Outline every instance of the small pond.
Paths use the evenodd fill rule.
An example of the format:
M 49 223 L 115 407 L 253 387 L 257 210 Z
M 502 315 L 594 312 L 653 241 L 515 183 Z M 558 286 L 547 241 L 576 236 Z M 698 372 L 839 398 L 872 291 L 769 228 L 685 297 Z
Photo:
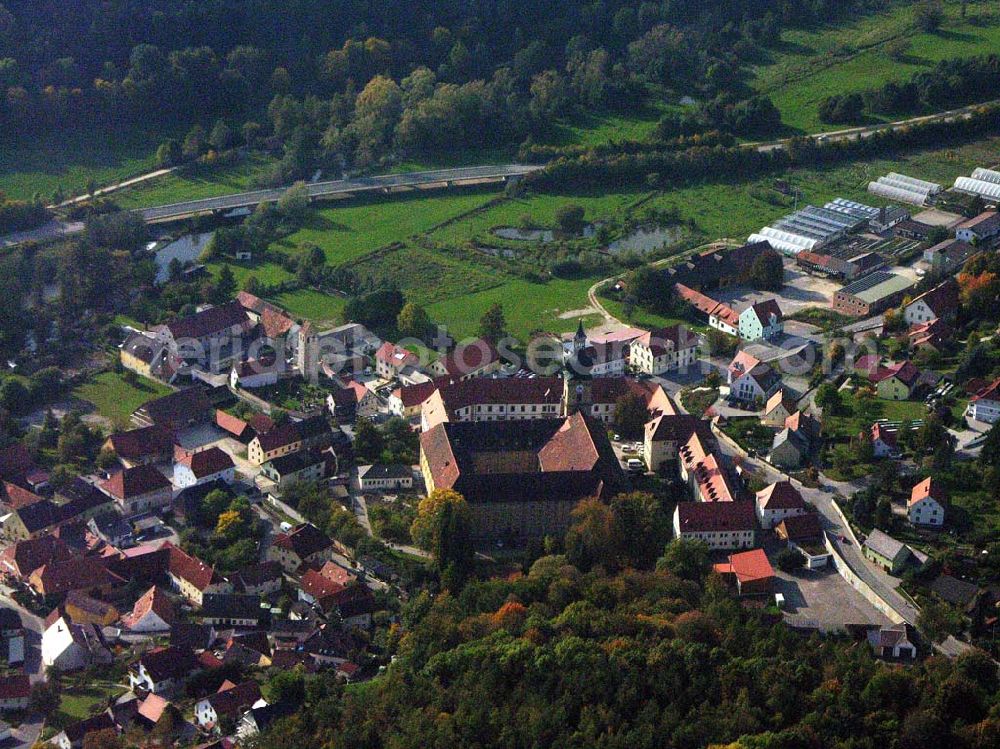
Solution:
M 184 264 L 196 262 L 213 236 L 213 232 L 202 232 L 183 236 L 170 242 L 155 252 L 157 268 L 156 284 L 163 284 L 169 277 L 169 267 L 172 260 L 177 259 L 182 265 Z
M 664 227 L 646 226 L 639 228 L 609 244 L 608 249 L 611 253 L 632 252 L 644 253 L 661 248 L 666 244 L 671 244 L 679 240 L 682 235 L 682 229 L 676 226 L 672 227 Z

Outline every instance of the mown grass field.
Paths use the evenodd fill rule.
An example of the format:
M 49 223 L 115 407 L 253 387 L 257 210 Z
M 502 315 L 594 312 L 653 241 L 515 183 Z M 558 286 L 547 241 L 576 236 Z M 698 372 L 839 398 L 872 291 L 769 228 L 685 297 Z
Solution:
M 956 57 L 967 57 L 995 52 L 1000 48 L 1000 15 L 993 3 L 969 1 L 965 20 L 960 17 L 960 4 L 946 3 L 946 20 L 938 33 L 923 33 L 914 27 L 912 4 L 899 4 L 882 13 L 860 17 L 853 21 L 812 30 L 793 29 L 783 32 L 780 45 L 764 52 L 765 60 L 751 71 L 750 85 L 772 98 L 789 130 L 796 132 L 816 132 L 839 129 L 819 121 L 817 108 L 820 101 L 831 94 L 854 92 L 909 78 L 913 73 L 928 69 L 941 60 Z M 905 40 L 910 46 L 899 59 L 893 59 L 889 52 L 897 40 Z
M 63 689 L 60 695 L 60 701 L 59 708 L 49 721 L 53 726 L 62 727 L 89 717 L 101 708 L 106 706 L 106 702 L 109 697 L 116 696 L 126 691 L 125 687 L 110 681 L 99 680 L 84 684 L 74 684 Z
M 272 297 L 271 301 L 289 311 L 293 316 L 318 322 L 339 323 L 345 303 L 343 298 L 309 289 L 304 289 L 292 292 L 286 292 Z
M 308 244 L 315 244 L 323 250 L 329 263 L 335 265 L 354 260 L 378 249 L 430 230 L 442 222 L 483 205 L 498 194 L 495 188 L 434 192 L 404 193 L 394 197 L 373 198 L 327 205 L 316 212 L 310 222 L 303 228 L 276 244 L 275 249 L 288 251 Z
M 121 132 L 102 130 L 66 129 L 30 137 L 20 137 L 0 147 L 0 190 L 13 198 L 29 199 L 38 192 L 45 201 L 50 201 L 55 190 L 60 187 L 67 194 L 84 192 L 88 181 L 92 179 L 104 186 L 155 169 L 155 150 L 165 138 L 178 135 L 158 127 L 150 128 L 135 127 Z
M 256 180 L 267 172 L 275 163 L 275 159 L 259 154 L 255 154 L 231 164 L 217 165 L 194 165 L 114 193 L 109 197 L 119 206 L 128 209 L 164 205 L 180 202 L 257 189 Z
M 127 383 L 123 374 L 112 372 L 104 372 L 92 378 L 87 382 L 74 389 L 73 396 L 93 404 L 98 414 L 119 425 L 126 425 L 132 412 L 149 400 L 171 393 L 171 388 L 159 383 L 138 376 L 134 385 Z

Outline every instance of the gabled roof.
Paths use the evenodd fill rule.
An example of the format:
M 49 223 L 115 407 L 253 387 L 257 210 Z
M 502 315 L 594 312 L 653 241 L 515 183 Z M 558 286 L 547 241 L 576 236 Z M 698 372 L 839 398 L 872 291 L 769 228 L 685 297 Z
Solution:
M 137 410 L 137 414 L 145 414 L 151 423 L 158 424 L 170 429 L 182 428 L 192 421 L 198 421 L 205 417 L 210 410 L 211 405 L 205 391 L 202 387 L 194 386 L 147 402 Z
M 222 305 L 212 307 L 188 316 L 172 321 L 165 326 L 170 332 L 174 339 L 187 338 L 199 339 L 223 332 L 236 326 L 248 327 L 249 321 L 246 312 L 238 301 L 233 301 Z
M 259 442 L 261 449 L 266 453 L 288 446 L 300 441 L 302 438 L 294 423 L 289 422 L 279 426 L 276 426 L 268 431 L 263 433 L 259 433 L 255 439 Z
M 770 413 L 782 405 L 789 415 L 794 412 L 796 407 L 796 400 L 786 396 L 784 389 L 778 389 L 767 401 L 763 412 L 765 415 Z
M 324 458 L 311 450 L 301 450 L 296 452 L 276 457 L 268 461 L 265 465 L 270 467 L 280 476 L 287 476 L 306 469 L 324 461 Z
M 758 506 L 763 510 L 804 509 L 806 506 L 801 494 L 788 480 L 771 484 L 756 494 Z
M 114 474 L 108 479 L 100 483 L 106 493 L 118 500 L 124 500 L 171 488 L 171 482 L 153 465 L 140 465 L 131 468 L 127 468 Z
M 879 367 L 871 377 L 872 382 L 878 383 L 891 378 L 895 378 L 910 387 L 916 383 L 920 376 L 920 371 L 910 360 L 906 360 L 887 367 Z
M 396 480 L 412 478 L 413 474 L 413 470 L 408 466 L 399 464 L 376 464 L 374 465 L 363 465 L 358 468 L 358 478 L 364 480 L 373 480 L 380 479 L 387 480 L 391 479 Z
M 957 283 L 952 277 L 916 297 L 910 302 L 910 306 L 922 301 L 938 316 L 943 316 L 958 308 L 959 301 L 959 288 Z
M 686 349 L 697 346 L 697 336 L 691 333 L 686 327 L 679 325 L 672 325 L 651 330 L 636 340 L 636 344 L 647 347 L 653 356 L 661 356 L 667 353 Z
M 235 465 L 230 455 L 215 445 L 206 449 L 186 454 L 178 459 L 177 463 L 188 467 L 196 478 L 200 479 L 235 467 Z
M 805 414 L 799 410 L 797 410 L 787 416 L 784 422 L 784 427 L 793 432 L 798 432 L 811 439 L 819 436 L 821 428 L 820 422 L 812 416 Z
M 906 545 L 878 529 L 874 529 L 865 540 L 863 545 L 879 555 L 891 560 L 893 560 L 907 549 Z
M 441 359 L 437 363 L 448 376 L 462 376 L 472 373 L 489 366 L 499 360 L 499 355 L 494 345 L 484 339 L 480 338 L 472 341 L 467 344 L 461 344 L 454 350 Z
M 735 355 L 728 368 L 731 376 L 737 377 L 751 371 L 763 363 L 760 360 L 745 350 L 741 350 Z
M 139 657 L 138 662 L 146 671 L 155 683 L 167 680 L 182 680 L 199 669 L 197 658 L 189 648 L 171 645 L 171 646 L 155 648 L 146 652 Z
M 168 625 L 172 625 L 177 619 L 176 610 L 171 600 L 162 589 L 154 585 L 136 601 L 131 613 L 122 618 L 122 624 L 129 629 L 150 613 L 154 613 Z
M 54 562 L 41 566 L 30 575 L 29 581 L 33 588 L 42 595 L 60 594 L 75 590 L 88 590 L 100 587 L 125 584 L 124 580 L 111 572 L 101 563 L 90 557 L 77 557 L 67 560 Z
M 219 717 L 237 717 L 244 711 L 249 710 L 261 697 L 261 692 L 258 683 L 249 679 L 235 686 L 230 682 L 224 683 L 216 693 L 210 695 L 207 699 Z
M 138 460 L 157 455 L 169 453 L 172 449 L 174 441 L 172 436 L 168 430 L 161 426 L 155 424 L 150 426 L 112 434 L 108 440 L 118 457 L 127 460 Z
M 102 712 L 98 714 L 68 725 L 63 729 L 66 736 L 74 746 L 79 745 L 88 734 L 115 728 L 114 722 L 111 717 L 107 712 Z
M 226 593 L 228 594 L 205 594 L 200 614 L 201 618 L 226 619 L 259 619 L 263 616 L 260 604 L 260 599 L 257 595 L 237 594 Z
M 273 540 L 273 545 L 282 548 L 292 551 L 302 560 L 314 554 L 331 548 L 333 544 L 329 537 L 312 524 L 305 523 L 297 526 L 287 533 L 279 533 Z
M 774 577 L 775 573 L 763 549 L 753 549 L 753 550 L 736 553 L 729 555 L 727 563 L 714 566 L 716 571 L 735 575 L 740 584 L 760 580 L 765 580 Z
M 31 693 L 31 685 L 29 676 L 26 674 L 12 674 L 14 675 L 0 676 L 0 700 L 24 699 L 29 697 Z
M 787 517 L 782 520 L 777 527 L 778 536 L 794 541 L 818 538 L 822 532 L 818 514 L 814 512 L 809 512 L 805 514 Z
M 19 509 L 43 500 L 43 498 L 31 491 L 9 481 L 3 482 L 5 498 L 4 503 L 12 509 Z
M 934 481 L 930 476 L 914 486 L 911 491 L 910 497 L 908 501 L 908 506 L 912 506 L 925 499 L 930 498 L 934 500 L 943 506 L 947 503 L 947 493 L 940 481 Z
M 969 229 L 982 233 L 995 230 L 1000 224 L 1000 214 L 994 210 L 990 210 L 981 213 L 974 217 L 968 219 L 957 225 L 955 229 Z
M 346 586 L 343 584 L 330 579 L 324 576 L 317 571 L 310 569 L 303 574 L 300 581 L 300 586 L 303 592 L 313 597 L 317 602 L 323 599 L 336 594 L 343 590 Z
M 150 691 L 138 706 L 138 714 L 150 722 L 156 724 L 160 719 L 164 711 L 170 704 L 166 699 Z
M 758 527 L 753 502 L 740 501 L 730 502 L 681 502 L 676 507 L 681 533 L 708 532 L 752 531 Z
M 376 352 L 375 357 L 377 360 L 382 361 L 397 369 L 407 366 L 416 366 L 419 362 L 419 358 L 411 352 L 390 342 L 385 342 Z
M 295 324 L 295 320 L 283 312 L 268 305 L 262 312 L 260 322 L 265 336 L 272 339 L 276 339 L 287 333 Z
M 766 326 L 770 324 L 770 319 L 772 315 L 776 318 L 777 322 L 783 321 L 783 314 L 776 300 L 772 298 L 755 303 L 742 312 L 745 313 L 749 310 L 755 315 L 762 326 Z
M 243 420 L 220 409 L 216 411 L 216 425 L 228 433 L 238 438 L 244 437 L 251 428 L 249 424 Z
M 167 541 L 163 547 L 168 549 L 168 572 L 172 575 L 188 582 L 196 589 L 200 591 L 206 590 L 211 584 L 223 581 L 222 577 L 215 572 L 214 567 L 208 565 L 196 557 L 188 554 L 178 547 Z
M 972 396 L 971 401 L 985 400 L 1000 401 L 1000 377 Z
M 428 381 L 412 385 L 399 388 L 393 391 L 393 395 L 399 398 L 402 403 L 404 408 L 412 408 L 420 405 L 439 387 L 435 381 Z

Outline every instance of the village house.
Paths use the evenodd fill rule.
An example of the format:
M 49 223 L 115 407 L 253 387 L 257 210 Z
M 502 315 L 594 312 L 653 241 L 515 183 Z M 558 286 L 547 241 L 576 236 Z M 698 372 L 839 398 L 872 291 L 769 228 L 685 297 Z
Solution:
M 225 304 L 207 308 L 188 316 L 179 318 L 163 325 L 156 326 L 153 330 L 158 342 L 165 346 L 171 357 L 200 365 L 213 373 L 224 372 L 230 368 L 241 351 L 245 338 L 255 325 L 238 301 L 232 301 Z
M 724 578 L 730 580 L 735 587 L 739 596 L 754 596 L 769 595 L 773 589 L 775 577 L 774 571 L 763 549 L 754 549 L 749 551 L 730 554 L 726 562 L 715 564 L 712 569 Z
M 562 409 L 564 381 L 559 377 L 537 377 L 533 378 L 476 378 L 451 382 L 441 380 L 435 381 L 439 386 L 425 398 L 420 409 L 422 430 L 426 431 L 442 422 L 470 422 L 539 419 L 559 416 Z
M 974 217 L 964 221 L 955 227 L 955 239 L 975 245 L 984 244 L 1000 234 L 1000 213 L 994 210 L 990 210 L 981 213 Z
M 179 489 L 220 481 L 230 484 L 235 480 L 235 465 L 230 455 L 216 446 L 196 451 L 181 451 L 174 464 L 174 485 Z
M 170 506 L 172 495 L 172 484 L 154 465 L 139 465 L 118 472 L 98 485 L 101 490 L 115 500 L 122 514 L 127 517 L 132 517 L 146 513 L 156 512 Z
M 397 379 L 404 368 L 419 366 L 419 357 L 415 354 L 390 342 L 385 342 L 375 353 L 376 374 L 382 379 L 389 380 Z
M 176 610 L 172 601 L 162 589 L 154 585 L 137 600 L 131 612 L 122 618 L 122 627 L 134 634 L 168 633 L 178 618 Z
M 921 372 L 909 359 L 886 367 L 881 367 L 872 375 L 871 380 L 875 383 L 878 397 L 887 400 L 909 400 L 920 381 Z
M 256 628 L 267 612 L 261 608 L 259 596 L 247 594 L 226 593 L 228 594 L 207 594 L 203 597 L 202 608 L 198 614 L 198 618 L 201 624 L 211 626 L 217 629 L 226 628 Z
M 172 587 L 191 603 L 201 606 L 205 595 L 211 593 L 230 593 L 233 589 L 231 583 L 217 573 L 213 567 L 206 564 L 196 557 L 190 555 L 168 541 L 164 546 L 168 553 L 167 575 Z
M 955 330 L 941 319 L 935 319 L 928 322 L 917 324 L 909 329 L 907 334 L 910 348 L 916 352 L 926 349 L 942 352 L 952 348 L 955 342 Z
M 387 405 L 390 414 L 409 420 L 417 419 L 420 415 L 422 406 L 426 400 L 437 388 L 437 383 L 429 381 L 408 386 L 395 388 L 389 396 Z
M 0 711 L 24 710 L 29 706 L 31 694 L 31 683 L 28 674 L 13 674 L 0 677 Z
M 686 328 L 678 325 L 651 330 L 631 343 L 630 350 L 630 363 L 633 368 L 642 373 L 650 375 L 659 375 L 669 371 L 684 369 L 695 364 L 697 360 L 698 348 L 697 337 Z
M 560 416 L 567 416 L 579 412 L 609 426 L 614 421 L 617 404 L 622 397 L 629 394 L 634 395 L 642 399 L 650 416 L 657 413 L 678 414 L 677 407 L 661 385 L 649 380 L 638 380 L 630 377 L 618 378 L 584 378 L 566 377 L 563 381 L 563 396 Z
M 915 660 L 917 656 L 917 648 L 914 642 L 910 626 L 904 622 L 870 629 L 867 635 L 867 639 L 876 657 L 898 660 L 908 659 Z
M 98 596 L 106 597 L 118 586 L 125 584 L 124 580 L 110 571 L 99 561 L 91 557 L 76 557 L 66 561 L 55 562 L 41 566 L 29 575 L 27 583 L 38 596 L 64 596 L 72 591 Z
M 215 423 L 217 427 L 221 429 L 233 438 L 243 444 L 247 444 L 257 434 L 249 423 L 218 408 L 215 414 Z
M 994 424 L 1000 420 L 1000 379 L 997 379 L 971 397 L 964 416 L 973 420 L 989 424 Z
M 673 287 L 678 296 L 707 318 L 709 326 L 734 337 L 739 337 L 739 322 L 740 316 L 730 307 L 700 292 L 678 283 Z
M 807 512 L 806 514 L 787 517 L 774 528 L 778 538 L 787 542 L 789 548 L 799 551 L 805 559 L 805 568 L 812 570 L 824 568 L 829 564 L 831 555 L 823 542 L 823 534 L 818 513 L 814 512 Z
M 234 575 L 232 581 L 236 590 L 241 593 L 259 596 L 267 596 L 280 592 L 283 580 L 283 572 L 280 564 L 274 561 L 269 561 L 256 564 L 242 569 Z
M 327 395 L 327 406 L 333 416 L 351 421 L 358 419 L 370 419 L 377 415 L 381 408 L 381 402 L 376 393 L 368 388 L 363 384 L 354 380 L 348 380 L 343 388 L 338 388 Z
M 148 401 L 133 412 L 131 419 L 136 426 L 141 427 L 156 424 L 176 434 L 183 429 L 207 423 L 215 416 L 205 388 L 194 386 Z
M 267 552 L 267 560 L 278 562 L 287 573 L 295 573 L 303 564 L 320 565 L 328 561 L 333 550 L 333 543 L 328 536 L 310 523 L 302 523 L 286 533 L 280 533 L 274 537 L 273 541 Z
M 766 530 L 772 529 L 786 518 L 805 514 L 808 509 L 799 491 L 788 481 L 780 481 L 769 485 L 764 489 L 756 493 L 757 514 L 761 527 Z
M 123 367 L 141 376 L 152 379 L 158 379 L 168 383 L 172 382 L 176 376 L 179 362 L 170 356 L 167 346 L 153 335 L 140 332 L 135 332 L 129 336 L 121 346 L 119 358 Z
M 309 450 L 303 450 L 291 454 L 279 456 L 269 460 L 261 466 L 260 476 L 274 484 L 268 488 L 269 493 L 278 496 L 282 495 L 291 485 L 304 481 L 316 481 L 321 479 L 326 475 L 327 463 L 324 457 L 315 451 Z
M 101 628 L 93 624 L 79 624 L 72 622 L 62 607 L 57 607 L 46 618 L 41 640 L 41 656 L 43 665 L 61 672 L 75 671 L 99 664 L 108 664 L 114 660 L 101 631 Z
M 257 682 L 250 680 L 236 684 L 230 681 L 226 680 L 215 693 L 197 702 L 194 709 L 195 718 L 199 726 L 206 731 L 213 731 L 219 727 L 220 720 L 226 719 L 233 722 L 237 720 L 246 712 L 262 702 L 261 692 Z
M 904 306 L 904 319 L 909 326 L 925 323 L 940 319 L 947 320 L 953 318 L 959 303 L 959 291 L 957 282 L 950 278 L 916 297 Z
M 871 429 L 871 438 L 874 458 L 881 459 L 894 457 L 899 454 L 898 441 L 898 429 L 891 429 L 882 423 L 876 422 Z
M 784 426 L 786 419 L 794 413 L 796 409 L 796 404 L 795 400 L 788 396 L 783 389 L 779 389 L 768 399 L 764 407 L 761 417 L 761 424 L 774 428 L 781 428 Z
M 466 344 L 459 344 L 453 351 L 429 364 L 426 369 L 433 378 L 445 377 L 453 381 L 465 380 L 478 377 L 485 377 L 500 371 L 502 365 L 502 361 L 494 345 L 481 337 Z
M 951 274 L 964 266 L 966 262 L 981 251 L 973 245 L 956 239 L 947 239 L 925 250 L 922 257 L 930 266 L 932 272 L 939 274 Z
M 199 661 L 189 648 L 172 645 L 165 647 L 157 647 L 145 652 L 130 666 L 128 674 L 130 688 L 139 689 L 164 697 L 170 697 L 177 693 L 180 687 L 186 679 L 200 669 Z
M 746 341 L 771 340 L 783 334 L 783 316 L 779 306 L 773 298 L 753 304 L 742 311 L 739 316 L 739 337 Z
M 676 466 L 679 448 L 687 442 L 696 430 L 700 430 L 702 439 L 709 442 L 713 439 L 708 423 L 690 415 L 657 412 L 644 426 L 643 459 L 648 470 L 659 473 L 669 466 Z
M 799 467 L 809 458 L 812 449 L 810 441 L 806 435 L 800 431 L 787 427 L 774 434 L 771 448 L 768 454 L 768 462 L 777 467 L 785 469 L 794 469 Z
M 678 464 L 680 478 L 687 483 L 696 501 L 709 503 L 722 502 L 731 502 L 736 499 L 739 491 L 739 485 L 728 457 L 719 451 L 717 443 L 710 431 L 697 427 L 690 432 L 686 441 L 678 447 Z
M 359 486 L 362 492 L 379 492 L 409 490 L 413 488 L 413 471 L 410 466 L 395 464 L 380 464 L 376 465 L 363 465 L 358 467 L 358 478 Z
M 229 377 L 229 383 L 232 388 L 255 389 L 278 384 L 280 374 L 279 370 L 283 362 L 280 360 L 267 364 L 258 359 L 238 362 L 233 365 Z
M 106 710 L 85 719 L 67 725 L 49 741 L 60 749 L 81 749 L 89 735 L 108 730 L 117 730 L 111 715 Z
M 169 431 L 157 425 L 121 432 L 113 433 L 105 442 L 101 449 L 114 452 L 121 463 L 127 468 L 145 464 L 167 461 L 171 458 L 174 442 L 173 437 Z
M 299 451 L 303 446 L 303 438 L 293 422 L 289 422 L 276 426 L 265 433 L 258 433 L 250 442 L 248 446 L 248 459 L 251 464 L 259 466 L 266 462 L 278 457 Z
M 729 550 L 753 548 L 756 544 L 757 521 L 753 502 L 743 501 L 721 502 L 678 502 L 673 515 L 674 538 L 689 540 L 698 540 L 706 543 L 711 550 Z
M 116 607 L 110 603 L 87 595 L 78 590 L 72 590 L 66 596 L 62 606 L 72 622 L 80 624 L 94 624 L 102 627 L 109 626 L 118 621 L 120 615 Z
M 939 527 L 943 525 L 945 517 L 945 508 L 947 504 L 947 494 L 940 482 L 928 477 L 914 486 L 911 491 L 911 495 L 907 503 L 907 517 L 913 525 L 922 526 Z
M 900 573 L 911 558 L 911 552 L 905 544 L 897 540 L 880 530 L 874 529 L 863 542 L 863 553 L 867 559 L 891 574 L 896 576 Z
M 736 355 L 727 369 L 727 381 L 730 391 L 730 398 L 747 404 L 760 403 L 766 403 L 771 396 L 777 392 L 781 385 L 781 376 L 768 364 L 763 362 L 746 351 L 740 351 Z

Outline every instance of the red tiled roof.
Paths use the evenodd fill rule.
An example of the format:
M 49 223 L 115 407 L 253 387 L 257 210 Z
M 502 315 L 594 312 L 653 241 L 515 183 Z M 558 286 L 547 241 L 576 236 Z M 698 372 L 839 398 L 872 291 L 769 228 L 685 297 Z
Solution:
M 893 448 L 897 445 L 898 432 L 895 430 L 891 430 L 880 423 L 876 423 L 872 426 L 871 435 L 873 441 L 880 441 Z
M 753 550 L 731 554 L 726 565 L 716 565 L 716 571 L 727 572 L 735 575 L 741 584 L 752 581 L 769 579 L 774 577 L 774 571 L 765 553 L 761 548 Z
M 170 679 L 178 680 L 185 678 L 198 669 L 198 660 L 189 648 L 172 645 L 167 647 L 155 648 L 146 652 L 140 656 L 139 662 L 147 671 L 155 683 Z
M 169 573 L 188 582 L 199 591 L 205 591 L 213 582 L 217 582 L 222 579 L 213 568 L 196 557 L 188 554 L 178 547 L 168 542 L 163 546 L 168 549 L 168 569 Z
M 153 612 L 168 625 L 174 624 L 177 617 L 173 603 L 162 589 L 154 585 L 142 596 L 136 602 L 131 613 L 121 619 L 126 627 L 133 626 L 149 613 Z
M 914 304 L 922 300 L 936 315 L 941 316 L 957 308 L 959 303 L 959 288 L 957 283 L 954 279 L 950 278 L 913 299 L 910 304 Z
M 757 527 L 754 503 L 745 501 L 735 501 L 731 502 L 682 502 L 677 505 L 681 533 L 702 532 L 746 531 L 753 530 Z
M 313 525 L 308 523 L 304 523 L 297 526 L 288 533 L 281 533 L 274 537 L 273 545 L 293 551 L 300 559 L 304 559 L 318 552 L 326 550 L 332 546 L 332 542 L 329 537 Z
M 433 381 L 429 381 L 396 389 L 393 394 L 399 397 L 405 409 L 421 405 L 438 387 L 437 383 Z
M 170 481 L 153 465 L 140 465 L 120 471 L 101 483 L 101 487 L 111 496 L 118 500 L 122 500 L 140 496 L 171 487 Z
M 74 590 L 89 590 L 100 587 L 124 584 L 124 580 L 111 572 L 101 563 L 90 557 L 76 557 L 68 560 L 49 563 L 38 568 L 29 576 L 29 583 L 39 594 L 46 595 L 64 593 Z
M 908 360 L 886 367 L 880 367 L 875 373 L 871 375 L 871 380 L 876 383 L 895 377 L 908 386 L 912 386 L 920 378 L 920 370 L 911 362 Z
M 261 413 L 254 413 L 247 421 L 254 430 L 259 434 L 264 434 L 274 429 L 275 425 L 274 421 L 266 415 Z
M 244 436 L 251 427 L 247 422 L 220 409 L 216 411 L 216 425 L 220 428 L 232 435 L 238 438 Z
M 908 506 L 912 506 L 926 498 L 932 498 L 942 505 L 946 504 L 947 500 L 947 494 L 941 482 L 935 481 L 929 477 L 914 486 L 911 491 L 911 495 L 908 501 Z
M 118 457 L 127 460 L 138 460 L 148 457 L 161 454 L 167 454 L 171 451 L 174 440 L 169 431 L 156 424 L 150 426 L 113 434 L 108 439 Z
M 805 514 L 788 517 L 782 520 L 776 528 L 779 536 L 792 541 L 810 539 L 819 537 L 822 532 L 818 514 L 814 512 L 809 512 Z
M 199 479 L 221 472 L 234 467 L 234 463 L 231 456 L 215 445 L 210 448 L 187 454 L 178 460 L 180 464 L 190 468 L 195 477 Z
M 405 366 L 416 366 L 419 362 L 419 358 L 411 352 L 390 342 L 385 342 L 376 353 L 375 358 L 388 364 L 394 368 L 401 368 Z
M 971 401 L 986 400 L 995 400 L 1000 401 L 1000 378 L 998 378 L 977 393 L 970 399 Z
M 208 701 L 219 717 L 238 717 L 242 711 L 248 709 L 262 697 L 259 686 L 256 681 L 248 680 L 237 685 L 227 682 L 223 684 L 220 690 L 208 697 Z
M 236 326 L 248 327 L 250 322 L 245 311 L 240 303 L 235 300 L 173 321 L 166 325 L 174 339 L 187 338 L 198 339 L 222 332 Z
M 768 325 L 770 322 L 770 316 L 773 314 L 779 322 L 784 318 L 781 310 L 775 299 L 771 298 L 754 304 L 750 307 L 763 325 Z
M 697 345 L 697 337 L 685 327 L 680 325 L 674 325 L 651 330 L 639 338 L 636 343 L 650 349 L 653 356 L 660 356 L 669 352 L 685 350 Z
M 790 509 L 802 509 L 806 507 L 804 501 L 798 490 L 788 481 L 780 481 L 770 485 L 756 494 L 758 505 L 763 509 L 769 510 Z
M 39 538 L 22 541 L 6 548 L 0 556 L 3 566 L 11 570 L 15 574 L 25 579 L 33 572 L 44 565 L 71 559 L 76 555 L 67 544 L 53 535 L 46 535 Z
M 320 575 L 329 580 L 344 586 L 357 579 L 357 575 L 332 561 L 327 561 L 319 570 Z
M 327 597 L 334 595 L 344 589 L 346 586 L 338 582 L 336 582 L 322 575 L 315 570 L 309 569 L 301 578 L 300 585 L 303 591 L 319 601 Z
M 6 496 L 5 503 L 11 508 L 17 510 L 43 500 L 42 497 L 14 483 L 5 481 L 4 488 Z
M 266 453 L 295 443 L 301 441 L 301 436 L 294 423 L 289 422 L 279 426 L 277 426 L 263 433 L 259 433 L 256 439 L 258 440 L 262 450 Z
M 276 339 L 288 332 L 295 323 L 293 319 L 283 312 L 268 305 L 261 314 L 261 325 L 265 335 L 269 338 Z
M 462 376 L 473 373 L 490 365 L 499 360 L 499 355 L 494 345 L 485 339 L 479 338 L 467 344 L 461 344 L 441 360 L 438 363 L 449 376 Z
M 511 404 L 561 404 L 563 392 L 563 379 L 558 377 L 538 377 L 536 378 L 473 378 L 448 384 L 442 384 L 438 391 L 447 411 L 452 414 L 464 408 L 476 405 Z
M 0 677 L 0 699 L 5 700 L 20 699 L 29 697 L 31 693 L 31 685 L 29 676 L 25 674 L 8 675 Z

